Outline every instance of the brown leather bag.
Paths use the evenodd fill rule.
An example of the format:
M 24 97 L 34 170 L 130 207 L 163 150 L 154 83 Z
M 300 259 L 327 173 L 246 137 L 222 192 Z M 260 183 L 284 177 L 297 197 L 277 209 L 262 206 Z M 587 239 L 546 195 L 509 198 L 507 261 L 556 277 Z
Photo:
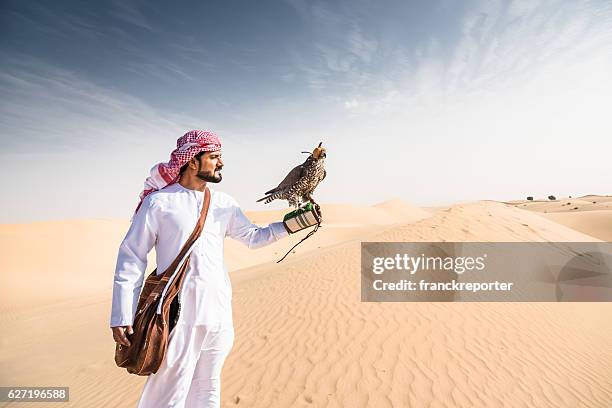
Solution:
M 200 217 L 194 230 L 182 248 L 178 256 L 162 274 L 157 275 L 155 269 L 146 279 L 139 298 L 137 311 L 134 318 L 132 335 L 127 335 L 131 345 L 129 346 L 116 345 L 115 356 L 115 361 L 118 366 L 126 368 L 129 373 L 139 375 L 146 376 L 157 372 L 162 363 L 166 353 L 169 335 L 177 321 L 180 309 L 177 296 L 181 289 L 191 254 L 187 255 L 193 244 L 199 237 L 203 229 L 210 202 L 210 190 L 206 188 Z

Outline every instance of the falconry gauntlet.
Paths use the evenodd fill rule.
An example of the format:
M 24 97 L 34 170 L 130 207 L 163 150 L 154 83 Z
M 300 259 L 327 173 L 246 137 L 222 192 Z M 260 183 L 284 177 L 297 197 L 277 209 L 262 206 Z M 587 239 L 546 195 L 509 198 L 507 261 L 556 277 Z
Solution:
M 321 223 L 322 219 L 320 208 L 318 204 L 314 205 L 310 202 L 305 205 L 285 215 L 283 221 L 286 227 L 290 233 L 294 233 L 304 229 Z

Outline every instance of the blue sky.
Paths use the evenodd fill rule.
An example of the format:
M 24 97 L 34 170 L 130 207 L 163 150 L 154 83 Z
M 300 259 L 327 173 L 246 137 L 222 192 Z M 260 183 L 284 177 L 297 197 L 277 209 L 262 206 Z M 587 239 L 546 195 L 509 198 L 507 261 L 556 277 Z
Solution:
M 432 205 L 479 199 L 506 199 L 549 195 L 610 194 L 612 78 L 612 3 L 604 1 L 428 1 L 286 1 L 194 1 L 175 4 L 160 1 L 64 2 L 2 1 L 0 48 L 0 133 L 3 193 L 0 223 L 73 218 L 129 218 L 150 166 L 167 159 L 177 137 L 194 128 L 215 130 L 223 138 L 226 169 L 221 188 L 236 197 L 245 209 L 265 209 L 254 201 L 283 178 L 287 171 L 305 157 L 299 151 L 310 150 L 321 140 L 328 148 L 328 176 L 316 194 L 318 201 L 369 204 L 396 197 L 417 205 Z

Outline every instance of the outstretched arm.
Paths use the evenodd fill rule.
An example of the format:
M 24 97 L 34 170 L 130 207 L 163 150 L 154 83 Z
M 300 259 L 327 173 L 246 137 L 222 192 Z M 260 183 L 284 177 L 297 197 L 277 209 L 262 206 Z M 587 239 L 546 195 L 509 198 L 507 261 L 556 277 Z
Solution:
M 270 244 L 280 239 L 289 235 L 283 222 L 270 223 L 267 227 L 260 227 L 252 223 L 237 205 L 233 209 L 233 213 L 227 229 L 226 235 L 241 242 L 251 249 L 259 248 Z

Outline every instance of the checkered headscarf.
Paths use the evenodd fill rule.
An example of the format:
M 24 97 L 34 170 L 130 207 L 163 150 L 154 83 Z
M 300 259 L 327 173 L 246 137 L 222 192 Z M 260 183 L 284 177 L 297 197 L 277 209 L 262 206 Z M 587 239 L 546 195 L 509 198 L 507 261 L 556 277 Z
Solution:
M 200 130 L 193 130 L 188 132 L 177 140 L 177 147 L 171 154 L 170 161 L 166 163 L 159 163 L 151 168 L 150 175 L 145 181 L 143 190 L 140 195 L 140 201 L 135 212 L 137 212 L 146 196 L 151 193 L 165 187 L 178 181 L 181 167 L 188 162 L 197 154 L 201 152 L 217 151 L 221 149 L 221 143 L 219 137 L 215 134 L 211 132 Z

